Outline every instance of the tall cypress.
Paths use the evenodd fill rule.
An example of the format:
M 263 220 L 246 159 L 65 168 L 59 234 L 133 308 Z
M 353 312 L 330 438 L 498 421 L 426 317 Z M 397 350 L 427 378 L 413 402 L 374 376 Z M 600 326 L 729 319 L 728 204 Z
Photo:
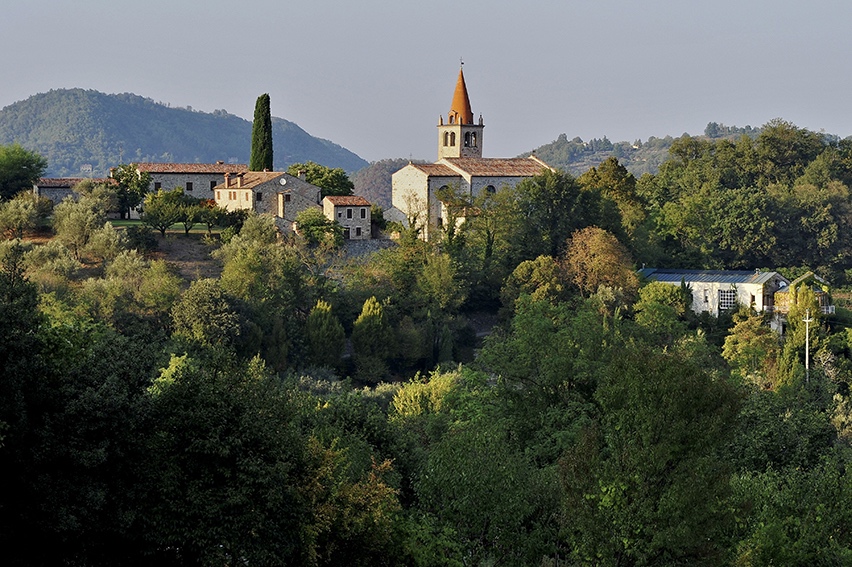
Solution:
M 257 99 L 255 108 L 252 135 L 252 143 L 249 170 L 254 171 L 273 170 L 273 152 L 272 129 L 269 94 L 263 94 Z

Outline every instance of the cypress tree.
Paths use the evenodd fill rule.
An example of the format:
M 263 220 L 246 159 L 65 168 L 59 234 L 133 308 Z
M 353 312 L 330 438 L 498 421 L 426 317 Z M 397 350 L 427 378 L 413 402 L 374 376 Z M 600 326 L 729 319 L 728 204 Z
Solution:
M 257 98 L 254 114 L 252 134 L 252 143 L 249 170 L 254 171 L 273 170 L 273 152 L 272 129 L 269 94 L 263 94 Z

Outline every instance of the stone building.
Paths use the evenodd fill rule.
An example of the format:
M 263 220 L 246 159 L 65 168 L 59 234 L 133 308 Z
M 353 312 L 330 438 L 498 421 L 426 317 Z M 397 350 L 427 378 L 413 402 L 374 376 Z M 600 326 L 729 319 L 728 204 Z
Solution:
M 298 213 L 308 208 L 322 209 L 321 189 L 299 177 L 293 176 L 285 172 L 256 172 L 246 171 L 234 175 L 225 174 L 223 183 L 215 186 L 213 190 L 213 197 L 217 205 L 229 210 L 247 209 L 259 213 L 271 214 L 283 220 L 280 225 L 287 230 L 292 230 L 292 225 Z
M 432 164 L 409 164 L 392 175 L 392 195 L 393 209 L 385 216 L 404 222 L 416 216 L 423 238 L 428 238 L 442 227 L 447 215 L 446 208 L 436 196 L 442 189 L 451 189 L 473 200 L 484 191 L 494 192 L 505 187 L 513 187 L 522 181 L 552 168 L 534 156 L 526 158 L 482 158 L 484 123 L 481 115 L 475 122 L 463 73 L 460 69 L 450 109 L 446 119 L 441 115 L 438 125 L 438 161 Z
M 354 240 L 366 240 L 371 238 L 371 204 L 362 196 L 328 196 L 323 199 L 323 211 L 326 217 L 337 222 L 343 227 L 344 238 Z
M 108 178 L 39 178 L 38 182 L 33 187 L 33 191 L 36 195 L 48 198 L 56 205 L 69 196 L 76 200 L 80 197 L 74 190 L 77 185 L 84 181 L 91 181 L 97 184 L 104 184 L 115 183 L 115 180 Z
M 226 175 L 233 175 L 246 172 L 248 168 L 246 164 L 229 164 L 219 161 L 213 164 L 191 163 L 143 163 L 135 164 L 138 173 L 148 173 L 151 177 L 151 184 L 148 191 L 171 190 L 179 187 L 183 188 L 185 194 L 201 199 L 214 199 L 213 191 L 214 187 L 223 183 Z
M 740 306 L 750 307 L 759 312 L 774 313 L 776 293 L 790 287 L 790 282 L 775 271 L 699 270 L 687 270 L 644 268 L 639 271 L 641 276 L 649 280 L 678 286 L 687 285 L 692 292 L 692 311 L 699 314 L 705 311 L 717 317 L 723 311 L 736 309 Z

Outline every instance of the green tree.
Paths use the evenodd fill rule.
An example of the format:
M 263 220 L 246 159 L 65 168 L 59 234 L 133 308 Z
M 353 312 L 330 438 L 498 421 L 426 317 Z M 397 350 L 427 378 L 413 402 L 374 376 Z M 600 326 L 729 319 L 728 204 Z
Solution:
M 143 211 L 141 217 L 142 221 L 148 226 L 159 231 L 164 238 L 166 230 L 180 220 L 183 213 L 182 208 L 184 204 L 183 191 L 181 188 L 176 188 L 170 191 L 159 190 L 155 193 L 149 193 L 145 198 Z
M 17 143 L 5 146 L 0 146 L 0 201 L 11 198 L 23 190 L 31 190 L 47 168 L 47 160 L 36 153 L 27 150 Z
M 143 200 L 151 185 L 151 177 L 149 172 L 139 172 L 137 166 L 132 164 L 120 164 L 111 170 L 111 177 L 117 182 L 118 196 L 118 210 L 122 219 L 127 218 L 131 210 L 139 205 Z
M 20 193 L 8 201 L 0 203 L 0 230 L 7 233 L 14 238 L 22 238 L 25 231 L 34 230 L 47 221 L 53 207 L 49 199 L 37 196 L 30 191 Z
M 335 221 L 327 218 L 319 208 L 308 208 L 298 213 L 295 220 L 296 228 L 299 234 L 303 236 L 308 243 L 313 244 L 321 244 L 333 248 L 337 248 L 343 244 L 343 231 L 341 226 Z
M 233 346 L 241 333 L 240 318 L 233 301 L 222 289 L 217 280 L 209 279 L 194 280 L 173 307 L 171 312 L 175 335 L 202 345 L 211 346 L 218 345 Z
M 392 330 L 386 319 L 383 307 L 375 297 L 370 297 L 364 304 L 361 313 L 354 323 L 351 337 L 358 378 L 366 382 L 374 383 L 386 376 L 388 370 L 387 362 L 393 352 L 393 343 Z
M 59 241 L 72 251 L 76 259 L 80 260 L 85 253 L 94 234 L 104 226 L 107 217 L 105 203 L 96 195 L 83 195 L 78 202 L 69 196 L 54 207 L 53 228 Z
M 353 195 L 354 191 L 354 185 L 342 168 L 332 168 L 310 161 L 306 163 L 297 163 L 290 165 L 287 169 L 287 173 L 297 177 L 301 172 L 304 172 L 306 181 L 322 189 L 322 197 L 329 196 L 342 196 Z
M 157 561 L 191 565 L 225 565 L 238 563 L 304 565 L 310 555 L 311 535 L 307 527 L 312 517 L 306 496 L 316 474 L 309 462 L 304 439 L 295 427 L 295 410 L 277 382 L 256 359 L 241 365 L 227 360 L 214 366 L 183 356 L 174 358 L 149 388 L 153 426 L 148 441 L 141 522 L 148 542 L 155 548 Z
M 332 313 L 330 304 L 319 299 L 307 317 L 306 328 L 311 364 L 333 368 L 338 367 L 340 363 L 345 341 L 345 335 L 343 327 L 338 320 Z
M 725 339 L 722 355 L 732 367 L 732 371 L 742 379 L 750 381 L 762 387 L 776 384 L 775 368 L 780 350 L 779 338 L 765 323 L 761 316 L 750 314 L 738 321 Z
M 274 167 L 273 164 L 273 144 L 272 125 L 269 94 L 264 94 L 259 96 L 256 102 L 252 131 L 252 139 L 251 152 L 249 166 L 249 171 L 272 171 Z
M 704 370 L 698 362 L 673 353 L 658 353 L 646 348 L 629 347 L 612 358 L 594 395 L 601 411 L 596 424 L 587 428 L 561 462 L 566 494 L 565 523 L 581 562 L 607 565 L 701 564 L 724 565 L 726 534 L 733 521 L 728 503 L 730 471 L 715 453 L 727 445 L 737 410 L 737 392 L 727 381 Z

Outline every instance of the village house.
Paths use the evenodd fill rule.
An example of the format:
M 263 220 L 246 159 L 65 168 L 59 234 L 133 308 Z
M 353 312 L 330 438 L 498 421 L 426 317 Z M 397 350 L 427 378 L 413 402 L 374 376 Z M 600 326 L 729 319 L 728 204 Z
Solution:
M 705 311 L 717 317 L 723 311 L 733 310 L 740 306 L 750 307 L 759 312 L 774 312 L 776 293 L 790 287 L 790 281 L 773 271 L 687 270 L 644 268 L 638 271 L 643 278 L 673 285 L 687 285 L 692 292 L 693 300 L 691 308 L 697 315 Z
M 361 240 L 371 239 L 371 204 L 362 196 L 328 196 L 323 199 L 323 213 L 329 219 L 335 221 L 342 226 L 344 239 Z
M 223 183 L 214 187 L 213 197 L 217 205 L 231 211 L 241 209 L 245 209 L 260 213 L 270 214 L 280 219 L 279 223 L 284 230 L 292 230 L 292 225 L 298 213 L 309 208 L 322 209 L 321 189 L 305 180 L 303 174 L 297 177 L 284 172 L 253 172 L 249 171 L 231 175 L 226 173 Z
M 470 199 L 475 198 L 485 191 L 493 193 L 504 187 L 513 187 L 525 179 L 532 177 L 552 168 L 534 156 L 526 158 L 482 158 L 484 124 L 482 116 L 475 122 L 463 73 L 460 69 L 450 110 L 445 121 L 443 116 L 439 117 L 438 132 L 438 161 L 432 164 L 409 164 L 392 175 L 392 197 L 393 207 L 385 217 L 405 223 L 416 217 L 423 238 L 428 239 L 432 233 L 438 233 L 448 217 L 446 207 L 437 196 L 444 190 L 450 189 Z

